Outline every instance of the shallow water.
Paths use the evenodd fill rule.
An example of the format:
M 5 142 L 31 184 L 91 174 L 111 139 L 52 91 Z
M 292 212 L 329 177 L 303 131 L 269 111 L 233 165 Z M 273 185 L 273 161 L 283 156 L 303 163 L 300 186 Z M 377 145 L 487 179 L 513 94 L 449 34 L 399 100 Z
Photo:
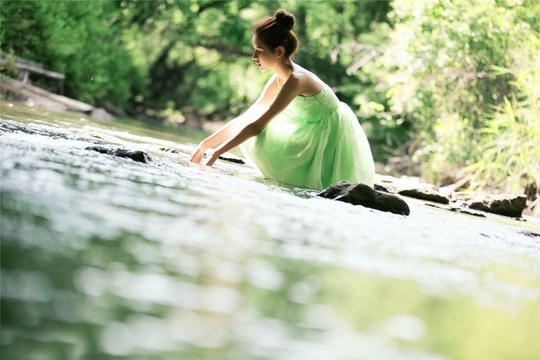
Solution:
M 5 359 L 500 359 L 539 359 L 540 349 L 540 238 L 524 235 L 523 230 L 538 231 L 538 222 L 530 218 L 526 223 L 494 216 L 478 218 L 426 206 L 424 202 L 407 199 L 412 215 L 405 217 L 315 197 L 315 191 L 285 186 L 261 177 L 250 167 L 218 160 L 212 170 L 186 161 L 202 134 L 164 127 L 145 129 L 132 121 L 106 123 L 70 115 L 57 115 L 0 101 L 2 324 L 0 342 Z M 153 159 L 148 165 L 83 149 L 91 144 L 111 144 L 146 150 Z M 178 155 L 160 150 L 162 146 L 178 149 Z

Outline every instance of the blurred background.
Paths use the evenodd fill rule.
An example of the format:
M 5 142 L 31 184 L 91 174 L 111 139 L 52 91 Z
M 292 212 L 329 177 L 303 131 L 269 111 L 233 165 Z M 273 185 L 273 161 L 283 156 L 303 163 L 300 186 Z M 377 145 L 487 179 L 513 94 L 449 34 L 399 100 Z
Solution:
M 97 0 L 93 1 L 3 1 L 0 18 L 0 47 L 7 60 L 3 62 L 2 73 L 17 76 L 9 60 L 18 57 L 38 62 L 48 69 L 66 75 L 62 81 L 37 76 L 31 81 L 36 85 L 105 109 L 117 117 L 138 117 L 149 121 L 191 126 L 209 131 L 241 113 L 256 97 L 270 73 L 260 73 L 251 61 L 251 26 L 254 21 L 282 7 L 296 15 L 296 31 L 301 42 L 295 61 L 317 74 L 356 112 L 369 137 L 379 172 L 419 176 L 438 185 L 447 185 L 462 180 L 463 187 L 475 190 L 486 188 L 522 194 L 527 185 L 535 184 L 540 175 L 540 151 L 537 140 L 540 136 L 540 2 L 535 0 L 375 1 L 187 1 L 175 0 L 153 1 Z

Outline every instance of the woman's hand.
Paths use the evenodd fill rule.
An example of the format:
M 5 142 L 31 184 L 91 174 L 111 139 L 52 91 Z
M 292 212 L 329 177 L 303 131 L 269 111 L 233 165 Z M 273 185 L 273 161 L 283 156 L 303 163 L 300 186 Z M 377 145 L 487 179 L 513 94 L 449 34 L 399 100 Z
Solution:
M 200 162 L 202 159 L 207 148 L 204 144 L 205 143 L 201 142 L 194 151 L 191 156 L 190 161 L 196 163 L 200 163 Z
M 214 152 L 210 154 L 209 158 L 205 165 L 211 167 L 214 163 L 219 157 L 219 153 L 216 151 L 214 151 Z

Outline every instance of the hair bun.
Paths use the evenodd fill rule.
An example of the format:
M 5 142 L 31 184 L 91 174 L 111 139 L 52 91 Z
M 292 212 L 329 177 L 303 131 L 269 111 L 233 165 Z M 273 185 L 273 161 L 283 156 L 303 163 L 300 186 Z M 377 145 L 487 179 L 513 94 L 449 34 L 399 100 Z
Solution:
M 276 23 L 280 26 L 288 30 L 292 30 L 294 26 L 295 20 L 294 16 L 283 9 L 278 9 L 280 10 L 277 10 L 274 16 Z

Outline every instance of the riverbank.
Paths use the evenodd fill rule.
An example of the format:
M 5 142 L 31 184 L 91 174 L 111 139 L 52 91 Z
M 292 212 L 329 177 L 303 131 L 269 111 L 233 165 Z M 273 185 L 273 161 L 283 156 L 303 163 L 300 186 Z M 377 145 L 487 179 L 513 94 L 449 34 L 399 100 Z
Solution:
M 387 192 L 389 187 L 392 193 L 400 193 L 404 195 L 433 201 L 444 204 L 449 211 L 465 211 L 471 204 L 476 203 L 476 209 L 489 210 L 494 201 L 503 201 L 502 209 L 496 210 L 495 213 L 515 215 L 523 213 L 528 216 L 540 218 L 540 184 L 531 184 L 521 193 L 508 194 L 498 189 L 486 188 L 481 191 L 471 191 L 466 188 L 468 181 L 466 177 L 457 178 L 449 175 L 445 181 L 444 186 L 438 186 L 429 183 L 422 179 L 419 173 L 419 166 L 408 157 L 392 157 L 388 163 L 376 163 L 377 181 Z M 156 122 L 175 128 L 195 130 L 201 130 L 201 138 L 214 132 L 227 123 L 226 121 L 207 121 L 201 120 L 194 124 L 192 122 L 180 121 L 174 117 L 170 119 L 162 117 L 151 120 L 147 116 L 140 118 L 141 125 L 156 126 Z M 58 112 L 58 106 L 50 107 L 50 102 L 36 101 L 34 92 L 26 97 L 19 94 L 20 104 L 49 111 Z M 6 99 L 4 95 L 4 107 L 16 103 L 13 97 Z M 108 120 L 114 119 L 108 116 L 104 117 L 97 115 L 93 118 Z M 64 113 L 74 113 L 62 107 Z M 515 211 L 506 211 L 511 207 Z M 525 200 L 522 206 L 522 196 Z M 80 111 L 81 115 L 87 115 Z M 99 114 L 99 111 L 91 113 Z M 482 203 L 486 206 L 477 205 Z

